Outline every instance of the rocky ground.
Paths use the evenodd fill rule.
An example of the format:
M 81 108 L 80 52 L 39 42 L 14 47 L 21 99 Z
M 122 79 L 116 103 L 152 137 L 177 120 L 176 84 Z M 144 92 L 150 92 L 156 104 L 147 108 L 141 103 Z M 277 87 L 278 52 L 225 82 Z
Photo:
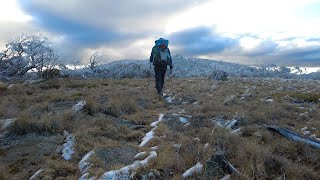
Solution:
M 45 81 L 34 81 L 9 83 L 0 83 L 0 179 L 110 179 L 114 178 L 123 179 L 229 179 L 320 179 L 320 150 L 315 146 L 290 140 L 265 127 L 270 126 L 281 127 L 318 144 L 320 136 L 320 118 L 319 103 L 320 81 L 255 78 L 230 78 L 226 82 L 203 78 L 193 78 L 167 79 L 164 97 L 159 97 L 155 92 L 153 79 L 148 88 L 148 79 L 123 79 L 119 80 L 105 79 L 72 79 L 67 78 Z

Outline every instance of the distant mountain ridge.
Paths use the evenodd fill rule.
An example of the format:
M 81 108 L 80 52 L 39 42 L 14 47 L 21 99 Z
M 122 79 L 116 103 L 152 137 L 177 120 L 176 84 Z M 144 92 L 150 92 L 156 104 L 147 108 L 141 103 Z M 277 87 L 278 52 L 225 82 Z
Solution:
M 174 77 L 208 77 L 218 71 L 222 71 L 226 72 L 229 76 L 242 77 L 259 77 L 282 78 L 286 78 L 311 79 L 315 79 L 320 80 L 320 74 L 319 72 L 308 74 L 303 74 L 299 75 L 295 73 L 292 73 L 290 69 L 285 67 L 278 67 L 274 65 L 268 65 L 256 67 L 221 61 L 197 58 L 190 57 L 186 57 L 179 55 L 173 55 L 173 67 L 174 65 L 173 73 Z M 130 78 L 149 77 L 150 72 L 153 73 L 153 65 L 149 71 L 150 67 L 149 60 L 120 60 L 118 61 L 114 61 L 110 63 L 100 65 L 95 68 L 93 73 L 91 69 L 87 68 L 79 70 L 75 70 L 75 75 L 82 74 L 81 76 L 89 77 L 91 76 L 99 78 L 113 77 L 114 78 Z

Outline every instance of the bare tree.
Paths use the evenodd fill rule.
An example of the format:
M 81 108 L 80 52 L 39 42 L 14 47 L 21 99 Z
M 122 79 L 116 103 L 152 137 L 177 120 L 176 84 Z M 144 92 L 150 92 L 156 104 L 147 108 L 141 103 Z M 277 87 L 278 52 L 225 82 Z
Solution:
M 22 35 L 13 40 L 6 44 L 6 50 L 2 52 L 1 58 L 2 66 L 1 66 L 4 70 L 7 76 L 21 76 L 25 75 L 28 71 L 32 69 L 36 69 L 40 78 L 44 69 L 51 69 L 57 65 L 58 65 L 59 57 L 56 50 L 53 48 L 53 44 L 46 37 L 42 35 L 32 35 L 22 34 Z
M 103 55 L 99 54 L 99 52 L 95 52 L 90 58 L 89 61 L 89 65 L 88 65 L 91 70 L 94 71 L 95 67 L 106 57 Z

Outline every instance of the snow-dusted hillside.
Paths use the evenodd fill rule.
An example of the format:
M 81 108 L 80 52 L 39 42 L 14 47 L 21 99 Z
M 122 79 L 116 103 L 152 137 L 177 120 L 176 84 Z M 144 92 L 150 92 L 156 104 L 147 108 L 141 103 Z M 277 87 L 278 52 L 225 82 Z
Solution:
M 227 72 L 229 76 L 244 77 L 260 77 L 283 78 L 290 78 L 305 79 L 320 79 L 320 72 L 316 72 L 308 74 L 302 74 L 292 73 L 297 71 L 297 68 L 293 71 L 289 68 L 282 67 L 278 67 L 274 65 L 269 65 L 258 67 L 254 67 L 246 65 L 242 65 L 234 63 L 230 63 L 222 61 L 195 58 L 189 57 L 187 58 L 180 55 L 174 55 L 173 58 L 173 64 L 174 68 L 173 73 L 174 77 L 207 77 L 213 74 L 218 71 L 223 71 Z M 143 77 L 149 77 L 149 68 L 150 68 L 148 60 L 122 60 L 120 61 L 115 61 L 111 63 L 101 65 L 96 68 L 93 73 L 91 69 L 87 68 L 76 70 L 63 70 L 64 74 L 67 74 L 72 76 L 93 77 L 102 78 L 109 77 L 120 78 Z M 153 65 L 151 68 L 151 73 L 153 73 Z

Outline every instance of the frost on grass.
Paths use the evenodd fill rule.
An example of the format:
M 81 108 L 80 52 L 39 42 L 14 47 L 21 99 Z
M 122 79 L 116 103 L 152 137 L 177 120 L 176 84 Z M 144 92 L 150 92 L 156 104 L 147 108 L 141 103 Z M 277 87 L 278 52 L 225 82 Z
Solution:
M 64 131 L 64 133 L 66 136 L 65 143 L 63 144 L 62 157 L 66 160 L 70 160 L 75 151 L 74 150 L 75 137 L 71 134 L 70 134 L 66 131 Z
M 75 105 L 72 107 L 72 110 L 76 112 L 77 112 L 81 111 L 86 104 L 86 101 L 82 101 L 84 100 L 80 101 Z
M 4 124 L 2 125 L 2 129 L 5 129 L 12 125 L 16 119 L 17 118 L 14 118 L 10 119 L 1 120 L 3 121 L 0 123 Z
M 199 162 L 197 164 L 186 171 L 182 176 L 183 179 L 185 179 L 189 177 L 195 175 L 193 174 L 197 174 L 201 173 L 203 165 Z
M 88 159 L 95 153 L 93 150 L 91 151 L 85 155 L 79 163 L 79 168 L 82 173 L 86 172 L 86 170 L 92 165 L 89 161 L 88 163 Z
M 155 128 L 152 129 L 152 130 L 147 133 L 146 134 L 139 146 L 140 147 L 142 147 L 146 145 L 154 136 L 154 132 L 157 127 L 156 125 L 160 122 L 162 121 L 164 114 L 160 114 L 159 119 L 159 120 L 154 122 L 149 125 Z
M 130 173 L 140 168 L 146 167 L 150 161 L 156 158 L 157 157 L 157 153 L 155 151 L 151 151 L 146 159 L 140 161 L 136 161 L 132 164 L 124 167 L 118 170 L 115 170 L 109 171 L 103 174 L 99 179 L 102 180 L 107 180 L 126 179 L 130 180 Z

